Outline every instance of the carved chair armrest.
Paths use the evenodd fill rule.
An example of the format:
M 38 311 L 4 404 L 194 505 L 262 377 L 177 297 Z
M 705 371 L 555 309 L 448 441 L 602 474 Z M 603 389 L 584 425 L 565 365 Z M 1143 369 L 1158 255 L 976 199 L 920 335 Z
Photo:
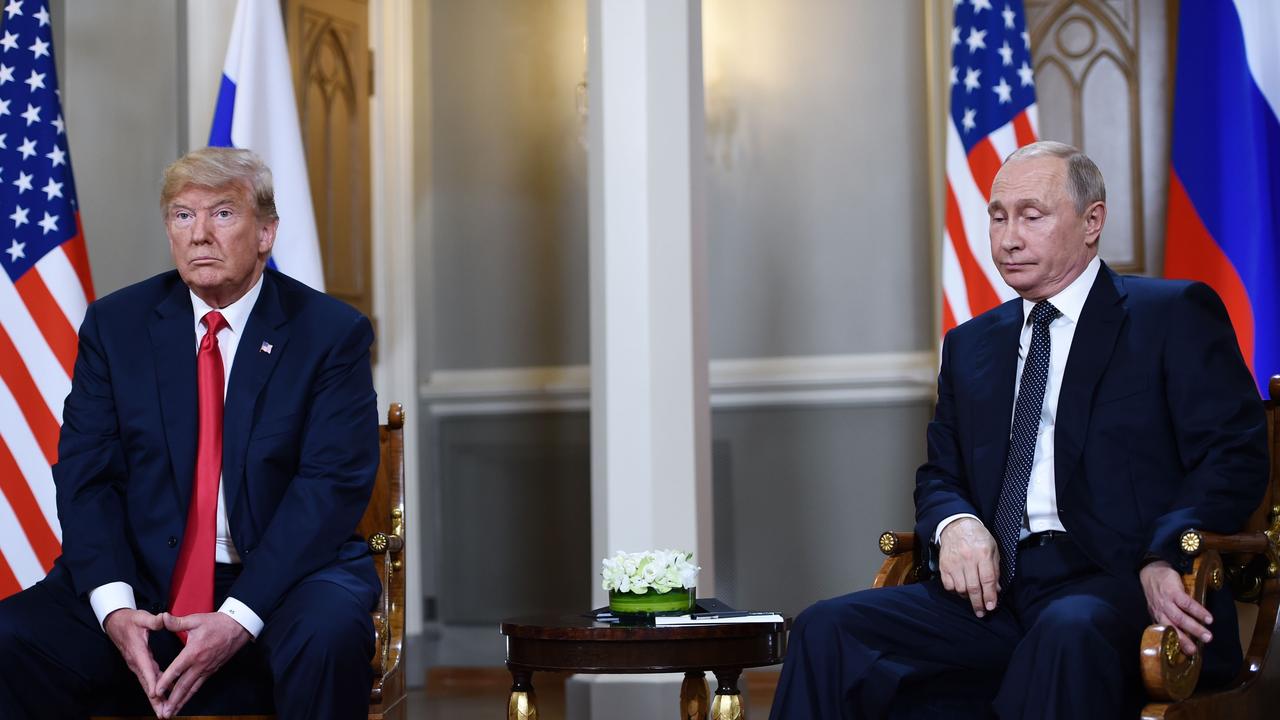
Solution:
M 1160 702 L 1176 702 L 1188 698 L 1194 690 L 1201 671 L 1203 641 L 1195 639 L 1197 651 L 1192 657 L 1184 654 L 1180 648 L 1177 632 L 1172 626 L 1152 624 L 1144 631 L 1140 645 L 1141 666 L 1144 685 L 1151 699 Z M 1221 589 L 1224 581 L 1223 563 L 1217 550 L 1202 549 L 1196 557 L 1191 570 L 1182 575 L 1185 591 L 1202 606 L 1209 589 Z
M 1274 554 L 1277 547 L 1277 532 L 1272 529 L 1251 533 L 1221 534 L 1190 529 L 1180 536 L 1180 548 L 1184 554 L 1194 557 L 1207 550 L 1212 550 L 1224 553 Z
M 887 556 L 891 556 L 914 551 L 916 543 L 916 534 L 912 532 L 905 532 L 885 531 L 879 538 L 878 543 L 880 551 Z
M 1260 601 L 1263 582 L 1268 578 L 1280 577 L 1280 506 L 1274 506 L 1269 517 L 1270 526 L 1261 531 L 1231 534 L 1220 534 L 1190 529 L 1185 531 L 1180 537 L 1180 550 L 1188 556 L 1193 558 L 1206 551 L 1215 551 L 1224 556 L 1225 582 L 1231 589 L 1237 601 L 1256 603 Z
M 876 588 L 897 586 L 916 582 L 919 578 L 920 555 L 914 532 L 899 532 L 887 531 L 881 535 L 878 542 L 880 551 L 887 556 L 873 582 L 872 587 Z
M 1229 568 L 1223 567 L 1222 554 L 1259 558 L 1265 565 L 1261 573 L 1274 578 L 1280 571 L 1280 512 L 1273 514 L 1273 526 L 1261 532 L 1225 534 L 1189 529 L 1180 536 L 1180 550 L 1187 556 L 1195 559 L 1191 571 L 1182 576 L 1186 592 L 1203 605 L 1208 590 L 1221 588 L 1229 580 L 1238 598 L 1244 600 L 1255 599 L 1262 582 L 1257 573 L 1244 568 L 1242 563 L 1235 563 Z M 1189 697 L 1194 690 L 1201 669 L 1201 655 L 1187 656 L 1180 651 L 1175 629 L 1162 625 L 1150 625 L 1144 633 L 1141 645 L 1143 679 L 1149 694 L 1155 701 L 1176 702 Z M 1203 642 L 1196 640 L 1197 648 L 1201 647 Z
M 372 554 L 379 555 L 386 553 L 390 553 L 394 556 L 402 551 L 404 546 L 404 541 L 399 535 L 392 533 L 391 534 L 379 532 L 368 538 L 367 543 Z
M 402 601 L 404 580 L 402 555 L 405 545 L 402 536 L 403 512 L 397 508 L 391 511 L 393 532 L 375 532 L 368 537 L 366 542 L 372 555 L 382 558 L 377 561 L 380 579 L 384 589 L 379 600 L 377 609 L 371 614 L 375 636 L 375 653 L 371 663 L 376 677 L 383 678 L 399 664 L 404 621 Z M 377 703 L 383 700 L 383 686 L 375 686 L 371 694 L 371 702 Z

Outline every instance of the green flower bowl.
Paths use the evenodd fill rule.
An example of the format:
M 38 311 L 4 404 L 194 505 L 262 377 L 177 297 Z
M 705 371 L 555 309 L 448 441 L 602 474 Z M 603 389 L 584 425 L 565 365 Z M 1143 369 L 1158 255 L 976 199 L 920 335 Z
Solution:
M 646 616 L 687 614 L 692 611 L 695 605 L 695 588 L 679 588 L 660 594 L 652 590 L 642 594 L 614 591 L 609 591 L 609 608 L 615 615 L 641 615 Z

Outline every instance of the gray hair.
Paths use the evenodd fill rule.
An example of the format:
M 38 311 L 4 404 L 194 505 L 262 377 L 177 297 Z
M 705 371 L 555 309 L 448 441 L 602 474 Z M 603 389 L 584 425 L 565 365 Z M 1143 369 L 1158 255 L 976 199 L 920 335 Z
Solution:
M 1077 213 L 1082 214 L 1094 202 L 1105 202 L 1106 198 L 1105 182 L 1100 171 L 1094 162 L 1078 148 L 1064 143 L 1053 141 L 1039 141 L 1014 150 L 1005 160 L 1005 164 L 1018 160 L 1049 156 L 1064 159 L 1067 163 L 1067 189 L 1073 200 Z
M 275 204 L 271 171 L 258 155 L 249 150 L 225 147 L 205 147 L 188 153 L 174 162 L 165 169 L 162 182 L 161 207 L 163 213 L 167 213 L 173 198 L 188 187 L 220 188 L 228 185 L 241 184 L 248 187 L 260 219 L 271 220 L 280 219 Z

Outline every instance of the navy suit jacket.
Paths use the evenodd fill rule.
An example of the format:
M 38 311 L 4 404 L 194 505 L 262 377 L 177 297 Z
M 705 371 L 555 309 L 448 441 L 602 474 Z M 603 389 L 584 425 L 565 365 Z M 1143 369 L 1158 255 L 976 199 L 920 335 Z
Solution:
M 1086 300 L 1067 360 L 1056 413 L 1054 467 L 1060 521 L 1086 555 L 1107 572 L 1135 578 L 1144 558 L 1151 553 L 1184 570 L 1190 565 L 1177 549 L 1178 536 L 1189 527 L 1218 532 L 1236 532 L 1260 501 L 1267 482 L 1266 418 L 1255 384 L 1241 356 L 1227 313 L 1217 295 L 1204 284 L 1116 275 L 1104 263 Z M 944 340 L 935 416 L 928 428 L 928 460 L 917 472 L 915 498 L 918 536 L 931 539 L 939 522 L 954 513 L 972 513 L 992 528 L 1009 444 L 1020 331 L 1024 322 L 1022 299 L 1014 299 L 952 330 Z
M 222 483 L 230 531 L 244 567 L 229 593 L 247 605 L 266 623 L 284 594 L 302 580 L 317 579 L 341 584 L 372 608 L 380 588 L 365 546 L 353 532 L 370 498 L 379 459 L 377 410 L 370 369 L 371 324 L 357 310 L 269 269 L 239 342 L 227 388 L 224 415 Z M 83 322 L 71 391 L 65 403 L 58 461 L 53 470 L 64 549 L 47 580 L 63 584 L 81 597 L 106 582 L 123 581 L 132 585 L 140 607 L 154 612 L 167 606 L 193 485 L 197 437 L 197 379 L 193 313 L 188 288 L 174 270 L 107 295 L 90 306 Z

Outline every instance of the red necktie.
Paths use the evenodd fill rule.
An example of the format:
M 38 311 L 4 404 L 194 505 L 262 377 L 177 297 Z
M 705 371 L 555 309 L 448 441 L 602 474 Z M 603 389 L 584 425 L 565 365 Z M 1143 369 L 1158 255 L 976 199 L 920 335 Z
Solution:
M 224 388 L 224 367 L 216 335 L 227 323 L 220 313 L 212 310 L 201 319 L 207 330 L 200 343 L 197 359 L 198 373 L 198 441 L 195 475 L 185 531 L 171 589 L 170 613 L 177 616 L 212 612 L 214 589 L 213 575 L 219 482 L 221 473 Z

